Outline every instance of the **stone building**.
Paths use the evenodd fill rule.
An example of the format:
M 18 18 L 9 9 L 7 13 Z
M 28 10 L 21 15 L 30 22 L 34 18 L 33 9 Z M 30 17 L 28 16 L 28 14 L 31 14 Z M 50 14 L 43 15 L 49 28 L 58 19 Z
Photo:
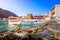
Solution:
M 44 16 L 42 15 L 37 15 L 32 18 L 34 19 L 44 19 Z
M 59 20 L 60 18 L 60 5 L 58 4 L 59 5 L 55 5 L 52 9 L 51 15 L 57 19 Z
M 33 19 L 33 15 L 31 14 L 27 14 L 26 17 L 28 19 Z

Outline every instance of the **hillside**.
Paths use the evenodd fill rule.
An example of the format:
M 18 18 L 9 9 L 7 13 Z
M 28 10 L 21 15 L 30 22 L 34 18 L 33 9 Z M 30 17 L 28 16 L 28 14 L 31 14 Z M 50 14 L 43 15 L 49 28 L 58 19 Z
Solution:
M 17 17 L 17 15 L 7 10 L 0 8 L 0 18 L 9 18 L 7 17 L 12 16 Z

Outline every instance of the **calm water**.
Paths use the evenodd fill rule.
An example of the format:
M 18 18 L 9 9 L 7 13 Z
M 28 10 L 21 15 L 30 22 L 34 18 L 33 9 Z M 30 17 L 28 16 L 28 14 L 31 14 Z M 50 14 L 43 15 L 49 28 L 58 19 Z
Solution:
M 19 25 L 20 25 L 19 27 L 25 28 L 29 28 L 39 26 L 40 24 L 40 22 L 28 21 L 30 22 L 26 21 L 22 21 L 21 24 L 22 25 L 18 24 Z M 13 27 L 9 25 L 7 20 L 0 20 L 0 33 L 2 31 L 14 29 L 15 27 L 16 26 Z M 19 26 L 17 26 L 17 27 L 18 27 Z
M 8 25 L 8 21 L 6 20 L 0 20 L 0 32 L 12 29 L 13 28 Z
M 4 20 L 0 20 L 0 32 L 6 30 L 7 30 L 8 26 L 7 28 L 8 24 L 8 21 Z
M 21 24 L 22 28 L 28 28 L 35 27 L 40 25 L 40 23 L 32 21 L 27 22 L 29 21 L 22 21 Z
M 15 27 L 12 27 L 8 25 L 8 21 L 6 20 L 0 20 L 0 32 L 2 32 L 3 30 L 3 32 L 7 30 L 10 30 L 14 28 Z M 27 22 L 29 21 L 22 21 L 21 24 L 22 28 L 28 28 L 35 27 L 40 25 L 40 23 L 35 22 L 31 21 Z M 42 34 L 49 35 L 51 33 L 47 30 L 44 30 L 42 33 Z M 40 35 L 41 32 L 38 32 L 37 35 Z

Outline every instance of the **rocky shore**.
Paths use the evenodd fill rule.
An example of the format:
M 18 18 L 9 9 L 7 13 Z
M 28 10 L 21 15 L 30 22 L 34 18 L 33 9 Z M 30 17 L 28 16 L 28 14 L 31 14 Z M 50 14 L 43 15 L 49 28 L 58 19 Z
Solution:
M 0 38 L 0 40 L 59 40 L 53 37 L 46 36 L 45 38 L 45 36 L 41 37 L 37 37 L 34 35 L 28 35 L 28 37 L 20 37 L 16 35 L 11 34 L 9 35 L 8 35 L 4 37 Z
M 42 27 L 42 31 L 40 28 L 40 30 L 38 29 L 34 30 L 37 31 L 32 34 L 32 31 L 28 30 L 23 31 L 25 30 L 22 31 L 20 30 L 21 29 L 8 31 L 1 33 L 0 34 L 0 40 L 60 40 L 60 34 L 59 30 L 60 30 L 59 28 L 60 24 L 54 21 L 52 21 L 48 23 L 42 26 L 44 26 L 44 27 L 48 27 L 43 29 L 43 27 Z M 59 31 L 54 31 L 57 30 Z M 56 29 L 56 27 L 57 27 L 57 28 Z M 50 30 L 51 29 L 53 30 Z M 39 30 L 39 31 L 38 32 L 38 30 Z

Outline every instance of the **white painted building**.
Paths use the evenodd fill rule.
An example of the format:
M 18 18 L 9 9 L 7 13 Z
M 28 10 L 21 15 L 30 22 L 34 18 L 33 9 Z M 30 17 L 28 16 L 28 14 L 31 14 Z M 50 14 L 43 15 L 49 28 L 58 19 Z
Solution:
M 52 8 L 52 13 L 51 13 L 53 17 L 54 17 L 58 20 L 60 20 L 60 5 L 58 4 L 56 5 Z

